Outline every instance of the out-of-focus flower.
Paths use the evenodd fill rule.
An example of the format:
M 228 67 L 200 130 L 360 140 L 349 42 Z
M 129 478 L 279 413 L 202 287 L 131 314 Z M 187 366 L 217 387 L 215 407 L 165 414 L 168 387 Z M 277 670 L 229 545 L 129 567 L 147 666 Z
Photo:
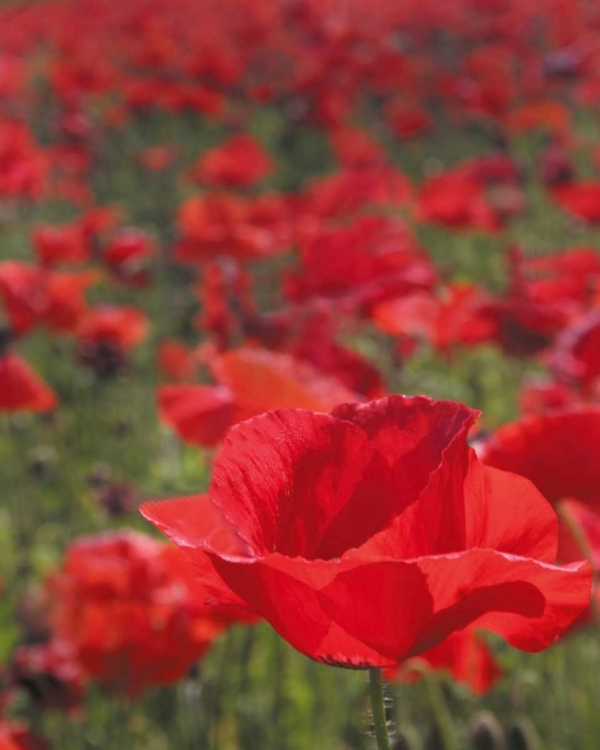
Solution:
M 222 144 L 203 155 L 190 170 L 190 177 L 194 180 L 213 188 L 241 188 L 251 186 L 268 176 L 273 171 L 273 163 L 257 141 L 250 136 L 242 134 L 232 137 Z
M 195 661 L 205 653 L 214 639 L 223 630 L 224 622 L 212 616 L 204 601 L 194 596 L 186 567 L 177 549 L 130 530 L 77 539 L 68 549 L 62 570 L 48 582 L 55 596 L 55 637 L 66 642 L 86 674 L 96 679 L 108 690 L 135 695 L 152 686 L 173 682 L 182 677 Z

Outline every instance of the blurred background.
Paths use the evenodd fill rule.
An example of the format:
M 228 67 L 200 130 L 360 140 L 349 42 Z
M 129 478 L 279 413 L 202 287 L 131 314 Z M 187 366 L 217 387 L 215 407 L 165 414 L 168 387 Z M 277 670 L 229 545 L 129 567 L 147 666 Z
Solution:
M 135 750 L 343 750 L 371 748 L 365 674 L 313 663 L 290 648 L 268 625 L 201 607 L 174 552 L 137 513 L 141 501 L 206 492 L 215 453 L 231 425 L 278 406 L 328 411 L 341 403 L 403 392 L 460 401 L 483 411 L 472 438 L 481 447 L 506 423 L 538 425 L 522 439 L 551 474 L 558 455 L 566 458 L 554 503 L 569 499 L 569 524 L 562 524 L 562 559 L 600 559 L 600 528 L 594 504 L 600 448 L 600 174 L 600 6 L 584 0 L 402 0 L 128 0 L 5 2 L 0 7 L 0 652 L 0 749 L 9 750 L 128 748 Z M 390 720 L 398 722 L 397 749 L 597 750 L 600 739 L 600 646 L 593 608 L 578 626 L 545 654 L 523 654 L 485 633 L 470 637 L 390 674 Z M 556 423 L 549 445 L 534 442 L 556 415 L 573 409 L 590 413 L 586 426 Z

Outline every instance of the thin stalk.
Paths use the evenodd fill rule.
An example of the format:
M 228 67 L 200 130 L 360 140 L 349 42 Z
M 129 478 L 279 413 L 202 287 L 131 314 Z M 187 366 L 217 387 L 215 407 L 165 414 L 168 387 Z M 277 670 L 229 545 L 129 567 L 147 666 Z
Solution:
M 370 694 L 373 724 L 378 750 L 391 750 L 391 746 L 386 717 L 383 682 L 380 668 L 369 668 Z

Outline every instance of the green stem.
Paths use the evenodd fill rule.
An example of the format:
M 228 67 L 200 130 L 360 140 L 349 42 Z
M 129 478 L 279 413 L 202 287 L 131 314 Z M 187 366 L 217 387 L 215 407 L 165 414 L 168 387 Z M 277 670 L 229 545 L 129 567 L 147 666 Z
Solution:
M 444 750 L 458 750 L 458 742 L 454 734 L 452 717 L 445 701 L 437 675 L 433 674 L 430 670 L 424 670 L 423 674 L 427 689 L 432 710 L 443 744 Z
M 391 746 L 388 731 L 384 699 L 383 682 L 380 668 L 369 668 L 370 691 L 370 695 L 372 711 L 372 716 L 375 734 L 378 750 L 391 750 Z

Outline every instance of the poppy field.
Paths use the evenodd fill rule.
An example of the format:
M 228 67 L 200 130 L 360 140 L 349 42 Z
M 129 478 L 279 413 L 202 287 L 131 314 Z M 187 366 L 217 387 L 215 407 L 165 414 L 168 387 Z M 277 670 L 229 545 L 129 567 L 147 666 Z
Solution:
M 582 0 L 127 0 L 13 0 L 0 7 L 0 750 L 597 750 L 600 745 L 600 355 L 600 5 Z

